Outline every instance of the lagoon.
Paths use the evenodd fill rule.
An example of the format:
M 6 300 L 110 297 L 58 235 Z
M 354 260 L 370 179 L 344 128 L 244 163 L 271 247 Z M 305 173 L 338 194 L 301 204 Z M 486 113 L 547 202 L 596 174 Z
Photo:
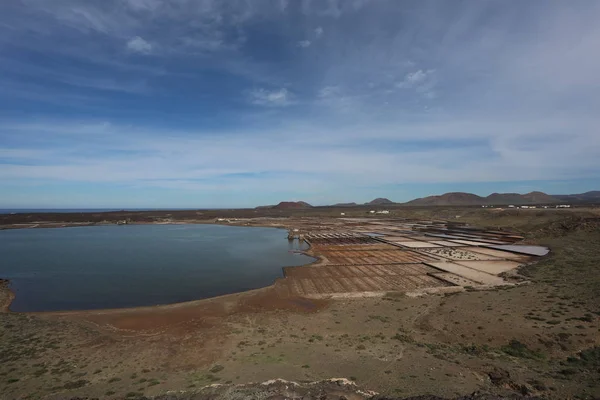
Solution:
M 96 309 L 147 306 L 195 300 L 268 286 L 277 278 L 283 276 L 281 267 L 302 265 L 312 262 L 313 258 L 293 251 L 307 249 L 307 244 L 287 241 L 287 231 L 281 229 L 197 224 L 199 225 L 145 225 L 103 226 L 10 230 L 0 231 L 0 278 L 10 279 L 10 286 L 17 296 L 9 309 L 19 312 Z

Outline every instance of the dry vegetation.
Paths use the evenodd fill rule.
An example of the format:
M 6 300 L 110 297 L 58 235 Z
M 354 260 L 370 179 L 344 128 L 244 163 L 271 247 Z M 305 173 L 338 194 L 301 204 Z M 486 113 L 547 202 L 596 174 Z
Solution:
M 384 297 L 322 301 L 296 299 L 272 304 L 267 290 L 198 302 L 191 306 L 117 313 L 74 313 L 42 315 L 0 314 L 0 391 L 5 398 L 58 398 L 81 396 L 132 398 L 162 394 L 170 390 L 195 390 L 212 383 L 240 383 L 280 378 L 296 381 L 346 377 L 371 390 L 395 397 L 424 394 L 452 397 L 480 390 L 498 394 L 528 394 L 558 399 L 569 398 L 593 399 L 600 396 L 600 224 L 596 212 L 495 212 L 471 209 L 451 210 L 410 210 L 410 217 L 453 218 L 492 227 L 509 227 L 526 234 L 528 241 L 549 246 L 553 253 L 538 263 L 521 269 L 532 283 L 518 287 L 411 298 L 392 292 Z

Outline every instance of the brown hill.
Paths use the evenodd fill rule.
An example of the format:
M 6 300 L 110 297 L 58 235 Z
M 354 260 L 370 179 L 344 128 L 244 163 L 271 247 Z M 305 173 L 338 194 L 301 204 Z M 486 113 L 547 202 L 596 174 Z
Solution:
M 523 195 L 516 193 L 494 193 L 486 197 L 487 203 L 491 205 L 508 205 L 512 204 L 516 205 L 525 204 L 549 204 L 558 202 L 558 199 L 555 198 L 542 192 L 531 192 Z
M 311 205 L 307 203 L 302 201 L 292 202 L 283 201 L 276 205 L 271 208 L 276 209 L 299 209 L 312 208 L 312 206 Z
M 393 204 L 395 203 L 386 198 L 377 198 L 365 204 L 370 205 L 380 205 Z
M 522 204 L 524 200 L 521 194 L 515 193 L 493 193 L 486 197 L 487 203 L 492 205 L 499 204 L 497 205 L 508 204 Z
M 523 198 L 533 204 L 537 204 L 554 203 L 558 202 L 559 200 L 545 193 L 537 191 L 533 191 L 522 196 Z
M 478 205 L 485 204 L 486 200 L 479 196 L 470 193 L 458 192 L 452 192 L 436 196 L 430 196 L 413 200 L 406 203 L 406 205 L 425 206 L 437 206 L 460 205 Z
M 437 196 L 431 196 L 410 201 L 405 205 L 424 206 L 465 206 L 488 205 L 508 205 L 512 204 L 516 205 L 529 204 L 548 204 L 558 202 L 559 200 L 551 196 L 541 192 L 533 192 L 522 195 L 517 193 L 493 193 L 486 197 L 482 197 L 471 193 L 453 192 Z
M 579 194 L 557 195 L 553 195 L 551 196 L 562 202 L 573 203 L 600 203 L 600 191 L 590 191 L 583 193 Z

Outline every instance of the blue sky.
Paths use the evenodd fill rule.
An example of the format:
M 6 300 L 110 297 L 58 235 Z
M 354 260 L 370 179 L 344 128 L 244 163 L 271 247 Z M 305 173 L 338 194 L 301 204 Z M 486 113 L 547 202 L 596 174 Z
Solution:
M 570 193 L 600 188 L 600 1 L 386 1 L 348 0 L 344 1 L 104 0 L 12 0 L 0 2 L 0 207 L 250 207 L 287 200 L 304 200 L 318 205 L 386 197 L 398 201 L 451 191 L 470 191 L 484 196 L 494 191 Z

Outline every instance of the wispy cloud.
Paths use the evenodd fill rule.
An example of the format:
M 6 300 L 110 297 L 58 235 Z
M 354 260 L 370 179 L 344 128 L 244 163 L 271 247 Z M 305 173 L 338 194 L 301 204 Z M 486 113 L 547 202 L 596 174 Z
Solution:
M 151 53 L 152 49 L 152 45 L 142 38 L 138 36 L 136 36 L 128 41 L 127 43 L 127 47 L 130 51 L 139 53 L 143 54 L 147 54 Z
M 261 88 L 252 90 L 249 94 L 250 102 L 255 105 L 268 106 L 278 107 L 290 105 L 292 101 L 292 95 L 286 88 L 282 88 L 273 90 L 268 90 Z
M 311 45 L 311 41 L 307 40 L 300 40 L 302 41 L 298 41 L 297 44 L 299 47 L 306 48 L 310 46 Z

